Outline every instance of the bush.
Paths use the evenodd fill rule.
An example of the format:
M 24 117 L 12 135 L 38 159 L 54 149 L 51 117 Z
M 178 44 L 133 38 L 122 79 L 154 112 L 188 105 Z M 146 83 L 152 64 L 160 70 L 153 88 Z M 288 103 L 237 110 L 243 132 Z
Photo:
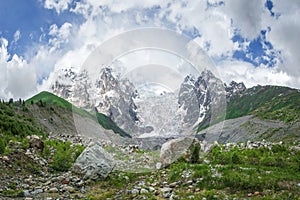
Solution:
M 52 156 L 53 163 L 49 166 L 53 169 L 57 171 L 66 171 L 70 169 L 77 158 L 82 152 L 84 149 L 84 147 L 79 145 L 71 146 L 71 144 L 69 141 L 65 142 L 62 142 L 58 140 L 47 140 L 46 142 L 45 140 L 45 145 L 44 149 L 42 153 L 42 156 L 47 159 L 50 159 L 51 157 L 50 147 L 52 147 L 55 149 L 55 153 L 53 157 Z
M 192 151 L 191 156 L 191 163 L 197 163 L 199 160 L 200 147 L 199 144 L 196 144 L 192 146 L 191 153 Z
M 5 151 L 6 146 L 5 142 L 1 137 L 0 140 L 0 154 L 3 154 Z
M 72 165 L 72 163 L 73 159 L 72 159 L 70 151 L 67 150 L 65 151 L 61 149 L 60 149 L 58 150 L 57 150 L 53 158 L 53 164 L 52 162 L 51 166 L 54 170 L 61 171 L 67 171 Z

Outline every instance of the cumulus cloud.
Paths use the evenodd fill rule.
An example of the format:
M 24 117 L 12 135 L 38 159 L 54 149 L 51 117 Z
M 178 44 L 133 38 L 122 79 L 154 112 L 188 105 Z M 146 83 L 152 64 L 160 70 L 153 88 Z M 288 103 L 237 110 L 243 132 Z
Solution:
M 273 44 L 276 49 L 280 50 L 283 58 L 282 69 L 286 71 L 289 75 L 294 76 L 300 76 L 299 63 L 300 65 L 300 59 L 299 55 L 300 51 L 300 36 L 299 38 L 300 32 L 300 12 L 299 14 L 300 5 L 299 1 L 294 1 L 289 2 L 290 6 L 291 6 L 290 10 L 285 6 L 286 2 L 278 1 L 274 1 L 274 8 L 275 12 L 279 12 L 278 7 L 283 6 L 281 11 L 282 15 L 272 23 L 271 30 L 267 35 L 267 39 Z
M 8 41 L 4 38 L 0 38 L 0 46 L 1 44 L 0 53 L 0 82 L 2 83 L 0 86 L 0 98 L 5 98 L 3 99 L 12 98 L 27 97 L 32 94 L 32 93 L 36 88 L 36 79 L 35 72 L 34 68 L 29 65 L 25 60 L 20 57 L 16 55 L 11 56 L 7 50 L 8 45 Z
M 69 38 L 71 33 L 72 25 L 71 23 L 65 22 L 60 28 L 55 24 L 51 25 L 49 31 L 48 35 L 52 37 L 49 40 L 49 44 L 52 48 L 51 47 L 50 51 L 54 51 L 60 48 L 61 46 L 61 44 L 65 44 L 69 42 Z
M 300 87 L 300 81 L 299 77 L 293 77 L 288 74 L 284 71 L 278 67 L 272 68 L 267 67 L 262 65 L 258 67 L 255 67 L 251 64 L 246 62 L 233 60 L 229 60 L 219 63 L 217 68 L 223 80 L 228 83 L 234 80 L 238 82 L 244 82 L 247 87 L 251 87 L 258 84 L 263 85 L 278 85 L 289 86 Z
M 50 9 L 55 9 L 58 14 L 59 14 L 63 11 L 68 9 L 69 5 L 72 1 L 73 0 L 45 0 L 44 5 L 45 8 Z
M 32 79 L 38 83 L 36 87 L 27 87 L 33 91 L 37 89 L 47 89 L 55 78 L 55 73 L 62 68 L 80 68 L 91 52 L 106 40 L 126 31 L 143 27 L 156 27 L 167 28 L 189 36 L 203 48 L 215 61 L 220 74 L 224 80 L 228 82 L 232 80 L 243 81 L 249 86 L 260 84 L 274 84 L 300 87 L 300 70 L 298 70 L 300 59 L 298 55 L 300 51 L 300 31 L 299 14 L 300 4 L 298 0 L 292 0 L 288 2 L 281 0 L 272 0 L 274 6 L 271 11 L 275 13 L 274 18 L 265 6 L 265 1 L 255 0 L 229 0 L 223 1 L 219 0 L 197 1 L 159 1 L 119 0 L 115 1 L 107 0 L 98 1 L 92 0 L 75 1 L 70 7 L 72 0 L 44 0 L 44 8 L 53 9 L 59 14 L 63 12 L 71 12 L 82 16 L 84 20 L 79 23 L 71 22 L 66 22 L 59 26 L 53 23 L 48 30 L 44 32 L 43 38 L 47 38 L 47 44 L 42 44 L 37 47 L 38 51 L 26 61 L 20 56 L 8 55 L 8 41 L 2 37 L 1 41 L 0 56 L 1 72 L 0 77 L 1 81 L 12 81 L 12 72 L 29 77 L 28 84 L 33 85 Z M 271 68 L 266 64 L 261 64 L 257 67 L 245 61 L 233 58 L 234 51 L 238 50 L 246 52 L 249 48 L 250 42 L 260 36 L 262 30 L 268 30 L 265 37 L 265 41 L 270 43 L 273 47 L 264 48 L 267 57 L 278 56 L 275 66 Z M 23 94 L 21 90 L 17 90 L 8 84 L 3 84 L 0 90 L 2 96 L 9 92 L 15 96 Z M 231 40 L 237 34 L 243 38 L 243 42 Z M 20 39 L 21 34 L 19 30 L 15 32 L 15 42 Z M 31 70 L 34 75 L 26 74 Z M 268 62 L 271 58 L 265 58 Z
M 264 6 L 264 2 L 260 0 L 227 0 L 226 2 L 225 0 L 224 12 L 227 16 L 231 18 L 234 26 L 241 34 L 243 36 L 251 40 L 255 38 L 259 35 L 261 30 L 266 27 L 262 27 L 262 22 L 264 15 L 267 11 L 265 7 Z

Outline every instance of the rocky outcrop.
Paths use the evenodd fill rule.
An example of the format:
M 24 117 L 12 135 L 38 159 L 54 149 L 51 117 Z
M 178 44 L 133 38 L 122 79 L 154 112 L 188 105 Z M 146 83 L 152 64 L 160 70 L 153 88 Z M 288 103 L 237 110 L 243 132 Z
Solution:
M 188 150 L 192 143 L 193 143 L 194 139 L 193 137 L 180 137 L 182 138 L 177 138 L 169 141 L 163 144 L 160 153 L 160 161 L 162 164 L 162 166 L 167 166 L 169 165 L 185 154 L 186 154 Z
M 111 155 L 106 152 L 101 146 L 99 143 L 91 143 L 82 153 L 77 159 L 74 165 L 73 166 L 72 171 L 78 174 L 84 175 L 84 179 L 90 179 L 94 180 L 101 179 L 107 177 L 109 173 L 113 170 L 115 164 L 113 159 Z
M 29 147 L 31 148 L 35 148 L 41 150 L 43 150 L 44 146 L 44 141 L 43 143 L 42 137 L 40 137 L 36 135 L 30 135 L 32 136 L 28 136 L 27 138 L 29 142 Z

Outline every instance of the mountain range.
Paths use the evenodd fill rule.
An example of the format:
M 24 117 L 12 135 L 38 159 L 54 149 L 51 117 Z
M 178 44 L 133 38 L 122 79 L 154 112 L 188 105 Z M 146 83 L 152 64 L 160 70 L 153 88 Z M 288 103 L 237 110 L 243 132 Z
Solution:
M 185 134 L 185 131 L 194 131 L 195 136 L 200 140 L 204 139 L 210 142 L 217 141 L 221 143 L 232 142 L 243 142 L 248 140 L 291 141 L 299 141 L 300 135 L 300 90 L 279 86 L 258 86 L 246 88 L 244 84 L 232 81 L 229 85 L 224 83 L 208 70 L 203 71 L 199 77 L 186 76 L 182 82 L 177 95 L 168 92 L 148 96 L 139 92 L 129 80 L 119 80 L 108 67 L 101 71 L 99 78 L 96 83 L 90 83 L 86 72 L 79 74 L 70 70 L 62 70 L 49 92 L 42 92 L 25 101 L 24 107 L 3 107 L 1 114 L 2 121 L 1 128 L 3 133 L 7 130 L 7 126 L 11 127 L 10 132 L 13 132 L 15 124 L 19 124 L 18 128 L 35 132 L 44 132 L 54 134 L 79 135 L 90 139 L 95 138 L 123 143 L 134 139 L 140 142 L 145 138 L 152 138 L 155 144 L 160 140 L 164 141 L 168 138 L 173 138 Z M 4 119 L 10 119 L 19 121 L 7 124 Z M 13 112 L 17 114 L 8 114 Z
M 197 137 L 211 141 L 225 142 L 266 139 L 275 140 L 293 140 L 299 138 L 300 100 L 300 90 L 279 86 L 262 86 L 258 85 L 247 89 L 244 84 L 233 81 L 228 84 L 224 83 L 209 70 L 203 70 L 198 78 L 188 74 L 182 81 L 178 93 L 163 92 L 158 95 L 149 95 L 141 93 L 129 79 L 121 79 L 109 68 L 103 68 L 100 72 L 96 82 L 91 82 L 87 72 L 85 71 L 78 73 L 71 69 L 59 71 L 57 79 L 50 89 L 53 93 L 69 101 L 76 106 L 97 113 L 101 113 L 113 122 L 131 137 L 175 137 L 197 131 Z

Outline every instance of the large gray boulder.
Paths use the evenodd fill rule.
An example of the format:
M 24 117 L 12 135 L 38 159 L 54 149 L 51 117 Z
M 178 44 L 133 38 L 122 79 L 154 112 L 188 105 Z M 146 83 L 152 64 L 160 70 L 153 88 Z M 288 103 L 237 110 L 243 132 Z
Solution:
M 182 156 L 183 156 L 188 153 L 190 148 L 193 143 L 195 138 L 193 137 L 181 137 L 169 141 L 163 144 L 160 153 L 160 161 L 163 167 L 166 166 L 170 165 L 172 163 Z
M 72 169 L 73 172 L 84 175 L 84 179 L 90 179 L 94 180 L 98 179 L 102 179 L 108 176 L 109 174 L 113 169 L 115 165 L 114 159 L 113 158 L 109 153 L 104 150 L 98 142 L 93 144 L 93 142 L 89 144 L 89 145 L 81 154 L 77 159 Z

